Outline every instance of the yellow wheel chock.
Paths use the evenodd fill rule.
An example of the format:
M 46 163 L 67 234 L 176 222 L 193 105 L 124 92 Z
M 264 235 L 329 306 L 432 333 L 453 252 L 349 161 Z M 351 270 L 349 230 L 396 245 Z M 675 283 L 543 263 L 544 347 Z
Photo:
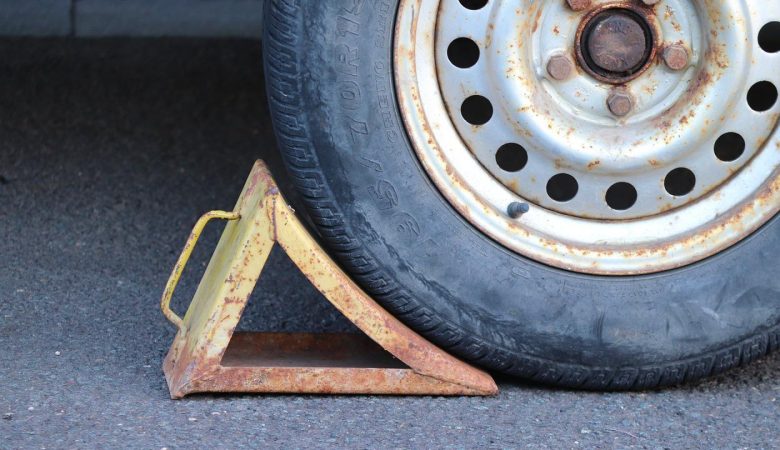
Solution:
M 171 397 L 177 399 L 193 393 L 393 394 L 400 395 L 493 395 L 499 391 L 490 375 L 459 360 L 440 349 L 403 324 L 375 302 L 344 273 L 313 238 L 285 201 L 265 164 L 259 160 L 254 166 L 233 212 L 216 211 L 205 214 L 196 224 L 170 277 L 161 300 L 161 308 L 166 318 L 179 329 L 164 363 L 164 371 Z M 234 332 L 274 244 L 279 244 L 315 287 L 340 311 L 366 335 L 258 333 Z M 181 318 L 170 309 L 170 301 L 183 270 L 202 231 L 208 222 L 216 219 L 229 220 L 185 316 Z

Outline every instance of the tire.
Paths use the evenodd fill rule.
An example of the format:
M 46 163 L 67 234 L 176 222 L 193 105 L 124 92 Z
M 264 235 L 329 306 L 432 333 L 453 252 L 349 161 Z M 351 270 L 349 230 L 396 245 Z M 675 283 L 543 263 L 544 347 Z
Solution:
M 780 227 L 776 218 L 732 249 L 686 268 L 646 276 L 614 277 L 584 275 L 545 266 L 509 251 L 480 233 L 450 206 L 425 174 L 406 135 L 394 94 L 392 48 L 396 1 L 359 2 L 352 0 L 273 0 L 266 2 L 264 50 L 268 95 L 278 142 L 291 177 L 324 244 L 354 279 L 389 311 L 430 340 L 463 359 L 496 371 L 550 385 L 597 390 L 647 389 L 694 381 L 757 360 L 778 347 L 780 339 L 780 278 L 774 272 L 780 248 Z

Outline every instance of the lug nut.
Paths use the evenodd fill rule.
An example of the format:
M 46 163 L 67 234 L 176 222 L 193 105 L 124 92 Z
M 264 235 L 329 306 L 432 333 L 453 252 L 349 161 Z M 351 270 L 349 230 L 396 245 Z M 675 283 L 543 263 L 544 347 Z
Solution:
M 685 69 L 689 63 L 689 57 L 688 52 L 685 47 L 679 44 L 673 44 L 668 46 L 663 50 L 662 57 L 665 64 L 671 69 L 677 71 Z
M 530 206 L 526 203 L 514 202 L 509 205 L 507 209 L 507 213 L 511 218 L 515 219 L 519 218 L 530 211 Z
M 559 54 L 551 57 L 548 63 L 547 68 L 548 73 L 554 80 L 562 81 L 568 78 L 571 74 L 573 70 L 573 64 L 569 57 Z
M 607 101 L 608 108 L 613 115 L 620 117 L 628 115 L 633 110 L 633 102 L 631 97 L 627 92 L 620 90 L 614 90 L 610 95 Z
M 581 11 L 587 9 L 591 4 L 591 0 L 567 0 L 568 5 L 572 10 L 577 11 Z

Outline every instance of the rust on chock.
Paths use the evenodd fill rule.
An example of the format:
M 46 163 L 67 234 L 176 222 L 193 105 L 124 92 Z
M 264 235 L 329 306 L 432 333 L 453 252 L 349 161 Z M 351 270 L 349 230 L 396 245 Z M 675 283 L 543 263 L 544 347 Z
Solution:
M 177 399 L 193 393 L 286 393 L 331 394 L 458 395 L 495 395 L 499 390 L 490 375 L 463 362 L 440 349 L 403 324 L 375 302 L 347 276 L 317 243 L 282 197 L 265 164 L 259 161 L 254 166 L 234 211 L 208 213 L 198 223 L 172 273 L 161 302 L 163 313 L 179 329 L 163 365 L 171 397 Z M 272 249 L 278 243 L 315 287 L 366 335 L 336 335 L 261 333 L 233 333 Z M 170 308 L 170 300 L 181 272 L 203 227 L 211 219 L 229 220 L 185 317 L 180 319 Z

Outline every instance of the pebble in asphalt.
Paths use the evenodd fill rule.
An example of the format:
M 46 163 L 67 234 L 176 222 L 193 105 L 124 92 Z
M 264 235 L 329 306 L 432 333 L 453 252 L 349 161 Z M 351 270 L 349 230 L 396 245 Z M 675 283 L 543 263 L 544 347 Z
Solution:
M 286 396 L 198 396 L 182 401 L 169 400 L 160 364 L 174 334 L 156 307 L 162 287 L 194 220 L 205 210 L 232 207 L 255 157 L 267 158 L 281 177 L 265 105 L 259 43 L 249 41 L 161 40 L 0 40 L 0 365 L 0 448 L 254 448 L 258 447 L 539 448 L 779 448 L 780 357 L 774 355 L 754 365 L 699 384 L 657 392 L 606 394 L 553 390 L 502 378 L 497 398 L 405 398 Z M 285 331 L 348 331 L 354 329 L 325 303 L 283 255 L 276 253 L 240 328 Z M 209 228 L 176 296 L 175 309 L 183 311 L 219 233 L 219 225 Z

